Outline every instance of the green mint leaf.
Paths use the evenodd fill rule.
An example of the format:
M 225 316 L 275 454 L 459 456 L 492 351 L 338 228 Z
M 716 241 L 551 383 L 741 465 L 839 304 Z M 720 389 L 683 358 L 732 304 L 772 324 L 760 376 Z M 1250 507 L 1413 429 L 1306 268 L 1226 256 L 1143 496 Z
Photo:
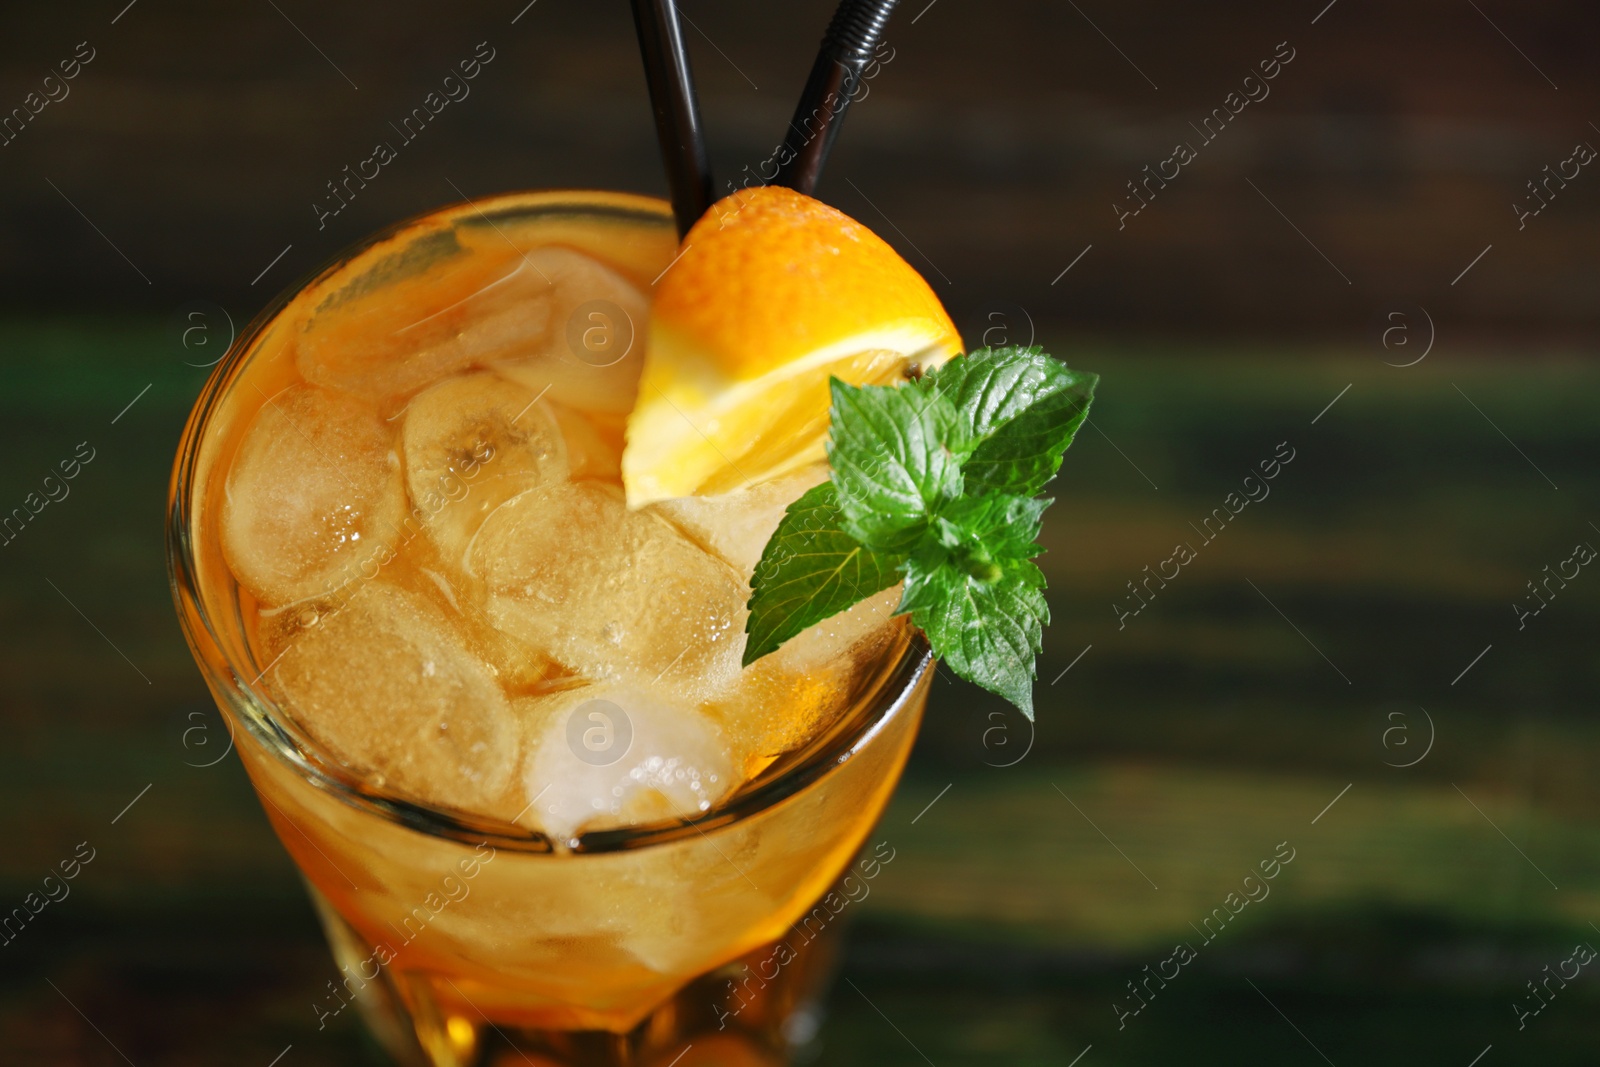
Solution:
M 932 513 L 962 494 L 961 458 L 968 437 L 962 418 L 948 399 L 934 391 L 883 386 L 854 387 L 835 378 L 831 380 L 832 402 L 829 455 L 844 531 L 864 545 L 882 551 L 906 550 L 920 538 Z
M 978 554 L 993 559 L 1032 559 L 1044 550 L 1035 542 L 1040 532 L 1043 511 L 1052 504 L 1053 500 L 998 493 L 986 493 L 978 496 L 964 496 L 946 506 L 935 518 L 931 528 L 941 547 L 952 553 Z
M 743 659 L 745 667 L 805 630 L 901 580 L 900 566 L 905 555 L 885 554 L 866 548 L 841 528 L 842 514 L 835 485 L 828 481 L 812 488 L 788 507 L 754 571 L 746 630 L 748 637 Z
M 1049 619 L 1042 572 L 1028 560 L 1012 559 L 999 563 L 994 578 L 986 581 L 972 575 L 948 559 L 935 562 L 921 550 L 908 561 L 906 587 L 898 612 L 911 611 L 914 622 L 925 632 L 936 655 L 958 675 L 1009 700 L 1033 720 L 1032 683 L 1035 676 L 1035 658 L 1042 648 L 1042 629 Z
M 967 492 L 995 491 L 1030 496 L 1038 492 L 1057 472 L 1063 454 L 1088 412 L 1098 375 L 1073 371 L 1037 348 L 1011 346 L 993 349 L 984 348 L 953 360 L 922 378 L 921 391 L 938 393 L 947 398 L 963 420 L 966 438 L 976 446 L 961 467 Z
M 776 649 L 794 635 L 903 578 L 906 584 L 897 613 L 908 613 L 927 636 L 934 654 L 959 675 L 1011 701 L 1031 719 L 1035 661 L 1049 617 L 1042 573 L 1034 563 L 1042 514 L 1051 502 L 1034 496 L 1053 477 L 1093 398 L 1098 376 L 1069 370 L 1037 348 L 982 349 L 931 372 L 914 385 L 854 387 L 833 378 L 830 441 L 831 481 L 792 504 L 768 545 L 752 581 L 746 664 Z

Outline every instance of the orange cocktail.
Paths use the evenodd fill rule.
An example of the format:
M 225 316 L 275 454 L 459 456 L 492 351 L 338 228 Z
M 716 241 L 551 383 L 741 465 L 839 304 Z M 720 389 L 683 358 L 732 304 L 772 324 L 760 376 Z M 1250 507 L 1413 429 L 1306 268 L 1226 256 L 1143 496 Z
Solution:
M 546 1061 L 669 1062 L 700 1032 L 699 1053 L 739 1034 L 751 1063 L 782 1054 L 784 1018 L 816 984 L 808 937 L 784 937 L 849 867 L 883 808 L 906 759 L 926 697 L 927 646 L 894 611 L 898 589 L 875 595 L 746 667 L 739 662 L 751 574 L 786 505 L 828 472 L 797 448 L 772 476 L 735 479 L 736 489 L 629 506 L 622 485 L 624 426 L 637 398 L 653 288 L 680 250 L 664 203 L 615 193 L 527 193 L 451 207 L 396 227 L 332 266 L 261 318 L 217 371 L 191 419 L 172 485 L 173 574 L 184 626 L 271 820 L 310 883 L 337 957 L 319 1017 L 356 1004 L 397 1057 L 427 1064 L 486 1063 L 508 1045 Z M 892 354 L 876 353 L 871 366 L 899 373 Z M 764 962 L 753 986 L 740 958 Z

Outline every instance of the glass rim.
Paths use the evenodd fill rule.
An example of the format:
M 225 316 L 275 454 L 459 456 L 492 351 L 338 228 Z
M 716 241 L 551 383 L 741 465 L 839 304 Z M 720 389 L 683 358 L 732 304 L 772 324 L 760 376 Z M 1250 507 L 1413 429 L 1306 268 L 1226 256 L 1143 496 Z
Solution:
M 233 743 L 239 724 L 273 757 L 312 786 L 358 809 L 427 836 L 533 854 L 557 854 L 556 845 L 542 832 L 411 798 L 368 782 L 327 755 L 258 684 L 265 669 L 251 682 L 227 649 L 201 587 L 195 551 L 195 473 L 210 422 L 257 343 L 296 296 L 328 280 L 360 254 L 430 220 L 447 224 L 470 212 L 485 216 L 522 208 L 654 217 L 671 226 L 674 217 L 667 201 L 635 194 L 581 190 L 541 190 L 505 193 L 443 206 L 405 218 L 357 241 L 289 285 L 252 318 L 208 376 L 186 420 L 169 485 L 166 539 L 168 578 L 183 635 L 218 704 Z M 770 810 L 848 762 L 904 710 L 932 665 L 933 655 L 923 634 L 914 630 L 893 659 L 879 664 L 869 683 L 832 727 L 799 751 L 781 756 L 723 803 L 701 814 L 579 834 L 561 850 L 576 855 L 611 853 L 661 845 L 713 831 Z

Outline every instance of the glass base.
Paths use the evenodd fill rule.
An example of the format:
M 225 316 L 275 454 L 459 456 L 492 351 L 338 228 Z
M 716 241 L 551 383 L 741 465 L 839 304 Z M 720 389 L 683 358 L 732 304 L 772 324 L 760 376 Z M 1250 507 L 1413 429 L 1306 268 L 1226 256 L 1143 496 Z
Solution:
M 816 931 L 793 927 L 785 937 L 694 979 L 628 1032 L 540 1030 L 457 1014 L 436 1001 L 428 976 L 380 968 L 377 977 L 365 982 L 329 981 L 329 1001 L 353 1004 L 380 1045 L 403 1067 L 754 1067 L 779 1067 L 804 1054 L 820 1029 L 822 998 L 834 972 L 845 923 L 832 921 Z M 308 883 L 310 892 L 341 975 L 351 975 L 374 957 L 374 948 Z

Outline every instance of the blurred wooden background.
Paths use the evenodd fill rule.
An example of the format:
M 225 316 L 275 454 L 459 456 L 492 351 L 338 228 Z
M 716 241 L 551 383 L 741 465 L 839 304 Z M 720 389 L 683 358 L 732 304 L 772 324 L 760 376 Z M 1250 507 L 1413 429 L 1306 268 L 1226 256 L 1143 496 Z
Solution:
M 1321 1063 L 1296 1028 L 1335 1064 L 1473 1063 L 1592 1064 L 1598 987 L 1579 981 L 1523 1032 L 1510 1007 L 1600 919 L 1600 790 L 1593 775 L 1600 581 L 1581 577 L 1522 631 L 1510 606 L 1597 523 L 1595 190 L 1587 168 L 1520 232 L 1511 205 L 1580 139 L 1598 143 L 1592 4 L 1455 2 L 1188 5 L 907 0 L 888 35 L 896 52 L 849 121 L 822 193 L 881 232 L 932 280 L 972 342 L 1035 339 L 1105 379 L 1093 421 L 1069 454 L 1046 525 L 1053 620 L 1040 664 L 1038 734 L 969 687 L 940 685 L 906 781 L 879 835 L 900 851 L 862 908 L 820 1049 L 825 1064 L 1067 1064 L 1150 1063 Z M 177 434 L 227 331 L 337 249 L 398 218 L 462 196 L 546 184 L 663 190 L 631 28 L 621 1 L 355 5 L 117 1 L 8 10 L 0 37 L 0 118 L 87 39 L 96 56 L 0 153 L 0 510 L 15 506 L 85 440 L 97 456 L 0 556 L 0 911 L 18 907 L 83 840 L 98 851 L 71 888 L 0 949 L 0 1061 L 33 1064 L 347 1064 L 376 1062 L 349 1012 L 319 1032 L 313 1006 L 333 974 L 301 886 L 233 758 L 221 759 L 222 729 L 175 626 L 163 566 L 163 503 Z M 718 165 L 726 178 L 764 158 L 787 120 L 828 6 L 684 2 Z M 1119 1031 L 1111 1003 L 1284 838 L 1301 851 L 1273 891 L 1144 1015 Z M 1293 465 L 1124 630 L 1111 605 L 1283 440 L 1299 451 Z M 1296 58 L 1156 200 L 1119 233 L 1112 204 L 1284 40 Z M 321 231 L 311 205 L 483 40 L 496 54 L 470 87 Z M 1413 769 L 1389 730 L 1402 722 L 1420 747 L 1430 713 L 1437 744 Z M 202 306 L 205 331 L 184 345 L 185 310 Z
M 1572 0 L 1519 4 L 1424 0 L 1399 6 L 1323 0 L 1188 5 L 1150 0 L 1120 5 L 906 0 L 887 34 L 893 54 L 850 119 L 821 194 L 882 232 L 930 277 L 954 309 L 978 320 L 997 303 L 1018 304 L 1038 319 L 1104 327 L 1374 339 L 1393 301 L 1424 305 L 1460 339 L 1488 329 L 1553 340 L 1581 339 L 1597 322 L 1592 234 L 1600 207 L 1600 178 L 1584 171 L 1520 232 L 1512 204 L 1584 139 L 1598 144 L 1594 52 L 1600 9 Z M 9 13 L 0 49 L 0 109 L 15 107 L 82 40 L 97 58 L 0 153 L 0 301 L 15 307 L 167 309 L 203 297 L 246 316 L 265 296 L 372 229 L 449 200 L 519 187 L 584 186 L 664 191 L 626 4 L 549 0 L 421 4 L 200 3 L 111 0 L 91 5 L 27 5 Z M 814 0 L 780 5 L 691 0 L 682 5 L 719 172 L 725 182 L 767 157 L 789 118 L 830 5 Z M 482 41 L 497 57 L 337 218 L 320 231 L 313 203 L 397 124 Z M 1119 231 L 1113 204 L 1203 121 L 1283 41 L 1296 57 L 1143 214 Z M 1495 248 L 1455 287 L 1450 282 L 1488 244 Z M 253 288 L 250 282 L 289 244 L 293 249 Z M 1094 248 L 1057 285 L 1051 282 L 1089 244 Z

